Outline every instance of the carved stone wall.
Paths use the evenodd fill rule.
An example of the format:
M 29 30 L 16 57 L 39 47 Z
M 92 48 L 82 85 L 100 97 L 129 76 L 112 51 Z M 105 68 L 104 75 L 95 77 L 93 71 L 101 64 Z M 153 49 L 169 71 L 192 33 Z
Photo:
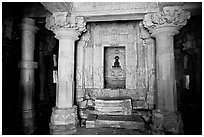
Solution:
M 155 47 L 154 40 L 150 38 L 149 33 L 141 25 L 141 21 L 127 21 L 125 22 L 113 22 L 91 23 L 87 24 L 87 31 L 80 39 L 77 44 L 77 68 L 76 72 L 77 78 L 76 77 L 77 93 L 77 101 L 82 101 L 88 97 L 93 100 L 97 97 L 106 96 L 127 96 L 132 98 L 133 102 L 133 108 L 153 109 L 154 105 L 155 83 Z M 105 77 L 104 72 L 105 68 L 104 62 L 105 58 L 104 53 L 106 47 L 125 47 L 125 72 L 126 78 L 125 89 L 117 89 L 113 90 L 104 88 L 104 81 Z

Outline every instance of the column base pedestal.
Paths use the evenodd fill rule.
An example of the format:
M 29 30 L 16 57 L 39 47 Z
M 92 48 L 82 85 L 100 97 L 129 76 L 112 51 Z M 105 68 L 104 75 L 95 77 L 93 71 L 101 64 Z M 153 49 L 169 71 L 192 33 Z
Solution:
M 78 107 L 74 106 L 71 108 L 62 108 L 54 107 L 52 110 L 51 123 L 49 124 L 50 128 L 50 134 L 57 135 L 72 134 L 76 133 L 76 129 L 79 123 L 77 112 L 77 108 Z
M 154 110 L 152 114 L 152 123 L 151 127 L 152 131 L 152 134 L 163 135 L 182 135 L 183 133 L 183 124 L 181 116 L 182 115 L 178 112 L 175 113 L 171 112 L 162 112 L 158 110 Z
M 19 128 L 20 134 L 29 135 L 31 135 L 35 133 L 36 131 L 36 124 L 35 115 L 35 111 L 32 109 L 28 110 L 23 110 L 21 113 L 21 118 L 18 120 L 22 119 L 21 120 L 20 124 L 21 123 Z

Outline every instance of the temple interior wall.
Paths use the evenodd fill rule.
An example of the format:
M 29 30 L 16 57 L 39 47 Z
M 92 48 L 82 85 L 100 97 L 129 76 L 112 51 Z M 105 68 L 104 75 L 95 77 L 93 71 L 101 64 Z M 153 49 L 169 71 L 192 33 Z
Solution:
M 76 87 L 77 101 L 81 100 L 87 96 L 94 100 L 97 97 L 115 97 L 124 96 L 131 97 L 133 104 L 133 108 L 152 109 L 154 105 L 155 83 L 155 67 L 154 57 L 155 59 L 154 40 L 147 45 L 141 37 L 141 31 L 139 25 L 140 21 L 127 21 L 125 22 L 111 22 L 89 23 L 87 25 L 87 29 L 86 33 L 82 35 L 82 38 L 78 41 L 76 49 L 77 56 L 76 57 Z M 125 64 L 121 66 L 124 71 L 125 83 L 125 88 L 115 88 L 117 89 L 106 88 L 105 83 L 105 71 L 110 68 L 106 68 L 107 58 L 107 54 L 105 57 L 105 49 L 110 48 L 124 47 L 124 52 L 125 60 L 121 60 L 122 65 L 125 61 Z M 114 62 L 110 58 L 110 62 Z

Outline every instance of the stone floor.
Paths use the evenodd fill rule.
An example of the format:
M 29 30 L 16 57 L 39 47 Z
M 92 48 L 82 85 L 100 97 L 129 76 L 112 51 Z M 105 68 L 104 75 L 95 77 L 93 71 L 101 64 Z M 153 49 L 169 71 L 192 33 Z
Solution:
M 199 110 L 201 109 L 197 109 L 194 107 L 190 107 L 189 103 L 187 101 L 183 101 L 182 109 L 180 109 L 181 112 L 183 116 L 184 130 L 184 135 L 201 135 L 202 133 L 202 111 Z M 78 127 L 77 130 L 76 135 L 149 135 L 151 134 L 147 131 L 134 130 L 129 129 L 109 128 L 104 128 L 88 129 L 84 127 Z M 42 108 L 44 109 L 39 110 L 42 114 L 41 116 L 37 118 L 37 132 L 33 134 L 40 135 L 49 135 L 49 124 L 52 111 L 52 106 L 46 106 Z M 11 124 L 10 123 L 11 127 L 2 129 L 2 134 L 5 135 L 19 135 L 19 134 L 16 130 L 16 126 L 15 128 L 14 124 Z
M 149 135 L 151 134 L 147 131 L 144 131 L 129 129 L 112 128 L 100 128 L 88 129 L 84 127 L 80 127 L 76 129 L 78 130 L 77 131 L 75 135 Z

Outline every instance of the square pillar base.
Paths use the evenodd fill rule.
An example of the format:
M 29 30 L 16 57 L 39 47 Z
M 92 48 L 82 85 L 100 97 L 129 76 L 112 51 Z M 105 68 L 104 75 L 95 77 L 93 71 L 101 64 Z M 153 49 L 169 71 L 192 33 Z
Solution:
M 173 135 L 182 135 L 183 133 L 183 124 L 181 114 L 177 112 L 176 113 L 170 112 L 162 112 L 158 110 L 154 110 L 152 114 L 152 123 L 151 127 L 152 131 L 152 134 Z
M 78 107 L 74 106 L 71 108 L 62 108 L 54 107 L 53 110 L 51 118 L 51 123 L 49 124 L 50 128 L 50 134 L 57 135 L 72 134 L 76 133 L 76 129 L 78 125 L 79 122 L 77 112 L 77 108 Z

